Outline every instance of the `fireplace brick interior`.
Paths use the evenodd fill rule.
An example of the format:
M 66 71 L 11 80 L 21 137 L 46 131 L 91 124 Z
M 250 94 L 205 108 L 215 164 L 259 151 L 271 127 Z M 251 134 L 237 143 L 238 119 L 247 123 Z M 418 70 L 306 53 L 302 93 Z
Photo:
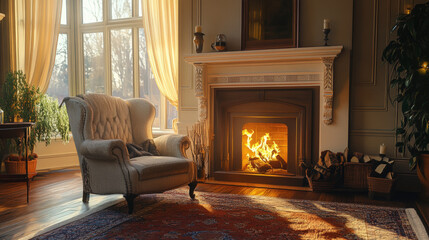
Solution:
M 242 159 L 241 157 L 242 165 L 242 170 L 247 172 L 271 174 L 286 175 L 287 173 L 288 129 L 287 125 L 283 123 L 258 123 L 250 122 L 243 125 L 242 134 Z

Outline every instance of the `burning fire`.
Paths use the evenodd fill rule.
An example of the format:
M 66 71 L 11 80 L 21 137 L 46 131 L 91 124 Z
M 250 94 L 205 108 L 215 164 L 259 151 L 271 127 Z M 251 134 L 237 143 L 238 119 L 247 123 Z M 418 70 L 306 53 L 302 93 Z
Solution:
M 261 138 L 259 142 L 252 144 L 251 145 L 252 137 L 253 133 L 254 135 L 254 130 L 249 130 L 245 129 L 242 131 L 242 135 L 246 135 L 247 137 L 247 143 L 244 145 L 252 152 L 252 156 L 249 155 L 251 154 L 247 154 L 247 158 L 250 160 L 258 158 L 266 163 L 267 163 L 272 160 L 276 159 L 280 150 L 279 146 L 273 141 L 273 143 L 271 146 L 267 144 L 267 140 L 271 140 L 269 133 L 265 133 L 265 135 Z

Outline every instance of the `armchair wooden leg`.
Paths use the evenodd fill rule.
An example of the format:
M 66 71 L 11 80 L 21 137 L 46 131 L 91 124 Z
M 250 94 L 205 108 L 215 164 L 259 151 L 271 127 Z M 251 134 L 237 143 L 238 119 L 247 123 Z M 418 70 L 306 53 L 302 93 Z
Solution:
M 90 193 L 89 192 L 85 192 L 85 190 L 83 193 L 82 202 L 87 203 L 89 202 L 90 197 Z
M 195 197 L 194 191 L 197 185 L 197 181 L 194 181 L 188 184 L 190 188 L 189 191 L 189 195 L 191 198 L 192 199 L 193 199 L 194 201 Z
M 139 195 L 133 194 L 128 194 L 124 195 L 124 196 L 127 202 L 128 208 L 128 213 L 131 214 L 133 213 L 134 205 L 134 199 Z

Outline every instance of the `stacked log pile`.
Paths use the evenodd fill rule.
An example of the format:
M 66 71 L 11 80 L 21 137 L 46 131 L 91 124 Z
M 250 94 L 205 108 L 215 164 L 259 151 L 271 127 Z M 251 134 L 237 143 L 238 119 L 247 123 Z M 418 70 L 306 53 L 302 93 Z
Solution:
M 314 181 L 337 181 L 341 179 L 342 175 L 342 166 L 346 160 L 345 159 L 344 154 L 340 152 L 336 154 L 328 150 L 322 152 L 317 163 L 312 167 L 308 167 L 303 164 L 302 167 L 306 168 L 306 174 L 308 179 Z

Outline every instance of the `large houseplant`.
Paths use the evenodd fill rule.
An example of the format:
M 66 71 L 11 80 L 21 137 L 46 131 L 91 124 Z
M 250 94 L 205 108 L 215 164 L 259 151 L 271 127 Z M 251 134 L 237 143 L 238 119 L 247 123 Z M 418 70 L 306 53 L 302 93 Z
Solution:
M 31 130 L 27 147 L 29 161 L 29 170 L 30 176 L 34 176 L 37 162 L 37 154 L 34 153 L 34 149 L 37 142 L 45 142 L 47 146 L 51 142 L 51 138 L 57 135 L 64 141 L 69 141 L 69 130 L 68 117 L 65 108 L 59 108 L 58 101 L 44 94 L 40 94 L 39 90 L 29 85 L 25 80 L 25 76 L 21 70 L 13 73 L 9 73 L 5 82 L 0 100 L 0 106 L 5 110 L 5 121 L 8 122 L 22 121 L 27 122 L 36 122 Z M 16 154 L 9 154 L 5 162 L 6 171 L 11 174 L 20 174 L 25 173 L 25 162 L 23 161 L 25 152 L 24 146 L 20 139 L 16 139 L 13 141 L 3 141 L 2 143 L 7 152 Z
M 402 137 L 402 141 L 397 143 L 397 147 L 401 152 L 407 149 L 411 153 L 410 168 L 413 169 L 417 166 L 417 170 L 419 178 L 424 188 L 426 188 L 423 193 L 429 197 L 429 154 L 427 153 L 429 141 L 429 2 L 416 5 L 409 15 L 400 15 L 397 19 L 397 21 L 391 32 L 396 32 L 396 39 L 392 40 L 383 51 L 383 59 L 393 66 L 393 73 L 390 84 L 392 88 L 397 88 L 397 94 L 395 100 L 399 103 L 402 110 L 402 118 L 400 127 L 397 128 L 396 133 Z

